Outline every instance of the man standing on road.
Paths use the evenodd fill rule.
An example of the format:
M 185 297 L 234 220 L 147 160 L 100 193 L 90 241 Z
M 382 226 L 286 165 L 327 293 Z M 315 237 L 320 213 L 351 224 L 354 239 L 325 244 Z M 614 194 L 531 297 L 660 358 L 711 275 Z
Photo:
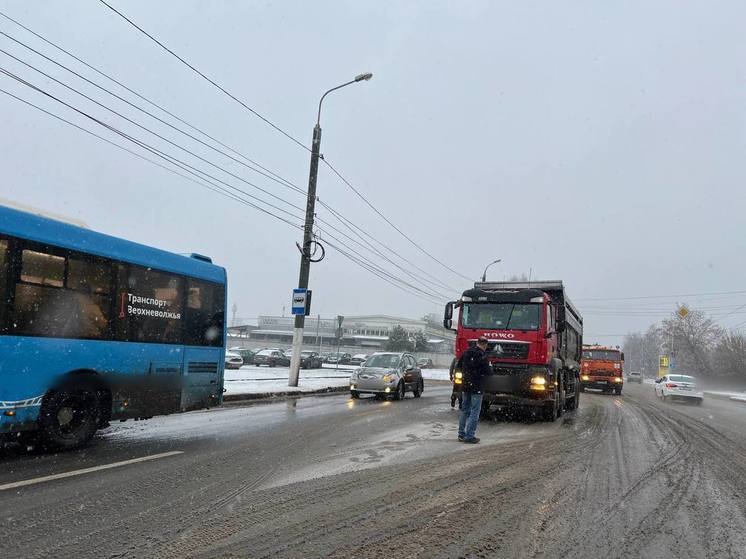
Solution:
M 483 394 L 483 377 L 487 375 L 490 369 L 486 353 L 488 346 L 488 340 L 482 336 L 478 340 L 475 346 L 469 348 L 460 358 L 459 365 L 463 374 L 463 401 L 459 419 L 458 440 L 466 443 L 475 444 L 481 440 L 475 436 L 480 414 Z

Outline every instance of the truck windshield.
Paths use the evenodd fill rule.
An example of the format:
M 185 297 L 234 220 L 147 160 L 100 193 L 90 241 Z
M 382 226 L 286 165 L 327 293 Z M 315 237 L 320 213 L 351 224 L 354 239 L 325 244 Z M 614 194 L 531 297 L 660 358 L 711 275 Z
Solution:
M 616 351 L 598 350 L 584 350 L 582 356 L 583 359 L 596 360 L 621 361 L 620 352 Z
M 462 312 L 462 325 L 467 328 L 482 329 L 500 329 L 537 330 L 540 322 L 540 304 L 486 303 L 464 304 Z

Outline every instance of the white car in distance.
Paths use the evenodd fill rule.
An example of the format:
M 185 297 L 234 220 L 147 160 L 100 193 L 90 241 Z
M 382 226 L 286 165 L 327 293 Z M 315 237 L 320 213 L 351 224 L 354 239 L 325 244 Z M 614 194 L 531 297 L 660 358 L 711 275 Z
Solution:
M 677 399 L 693 401 L 698 405 L 702 403 L 703 399 L 703 393 L 697 385 L 694 377 L 688 375 L 676 374 L 669 374 L 660 378 L 655 381 L 655 394 L 663 400 L 672 399 Z

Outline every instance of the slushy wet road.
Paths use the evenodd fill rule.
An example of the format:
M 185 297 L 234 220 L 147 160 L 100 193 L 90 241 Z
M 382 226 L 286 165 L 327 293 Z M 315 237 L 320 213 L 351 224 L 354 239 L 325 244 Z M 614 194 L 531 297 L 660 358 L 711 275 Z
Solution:
M 481 445 L 465 445 L 456 441 L 457 412 L 448 403 L 449 387 L 431 383 L 420 400 L 408 395 L 402 403 L 351 399 L 345 394 L 222 408 L 137 422 L 117 423 L 102 433 L 87 450 L 48 455 L 11 447 L 0 454 L 0 540 L 6 555 L 30 557 L 380 557 L 746 557 L 746 404 L 709 398 L 702 406 L 658 402 L 650 385 L 626 386 L 623 396 L 584 393 L 579 411 L 550 424 L 525 419 L 480 423 Z

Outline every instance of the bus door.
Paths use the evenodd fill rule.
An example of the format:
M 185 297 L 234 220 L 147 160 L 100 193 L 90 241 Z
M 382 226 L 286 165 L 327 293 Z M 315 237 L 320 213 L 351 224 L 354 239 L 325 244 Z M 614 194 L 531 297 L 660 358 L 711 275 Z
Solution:
M 187 288 L 187 314 L 186 318 L 182 398 L 182 410 L 202 408 L 220 404 L 222 400 L 225 332 L 224 326 L 225 285 L 216 284 L 189 278 Z

